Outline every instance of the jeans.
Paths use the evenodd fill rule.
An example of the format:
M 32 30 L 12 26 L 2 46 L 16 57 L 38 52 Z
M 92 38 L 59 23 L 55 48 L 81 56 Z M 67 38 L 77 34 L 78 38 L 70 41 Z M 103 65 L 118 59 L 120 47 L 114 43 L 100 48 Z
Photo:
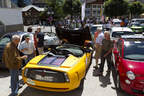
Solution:
M 112 64 L 113 64 L 112 59 L 112 53 L 111 53 L 105 57 L 104 58 L 105 53 L 108 53 L 106 52 L 103 50 L 102 49 L 101 58 L 101 63 L 100 68 L 100 72 L 103 72 L 104 64 L 105 64 L 105 60 L 107 60 L 108 68 L 108 70 L 111 70 Z
M 11 80 L 10 85 L 11 83 L 11 92 L 12 90 L 11 96 L 16 96 L 18 94 L 19 80 L 19 70 L 17 69 L 10 69 Z

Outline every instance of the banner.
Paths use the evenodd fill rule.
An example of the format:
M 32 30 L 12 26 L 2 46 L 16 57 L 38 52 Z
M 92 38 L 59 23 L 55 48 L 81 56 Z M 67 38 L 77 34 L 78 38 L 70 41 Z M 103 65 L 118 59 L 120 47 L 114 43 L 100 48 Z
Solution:
M 82 0 L 81 13 L 81 20 L 84 21 L 85 17 L 85 10 L 86 4 L 86 0 Z

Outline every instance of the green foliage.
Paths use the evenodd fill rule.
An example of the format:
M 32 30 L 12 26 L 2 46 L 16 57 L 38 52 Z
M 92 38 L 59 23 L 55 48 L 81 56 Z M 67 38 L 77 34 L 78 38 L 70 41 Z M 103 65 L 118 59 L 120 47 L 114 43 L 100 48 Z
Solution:
M 80 15 L 81 9 L 81 4 L 80 0 L 66 0 L 64 4 L 63 8 L 65 15 Z
M 129 6 L 128 7 L 128 2 L 124 0 L 109 0 L 105 2 L 104 7 L 104 14 L 109 17 L 113 17 L 122 16 L 128 14 L 128 10 Z
M 53 10 L 54 14 L 54 18 L 56 19 L 59 19 L 63 17 L 64 16 L 63 11 L 64 0 L 46 0 L 46 1 L 48 5 L 52 12 Z
M 137 16 L 144 12 L 144 4 L 140 3 L 142 2 L 135 1 L 137 2 L 134 2 L 129 5 L 130 6 L 129 10 L 130 8 L 130 12 L 133 16 Z

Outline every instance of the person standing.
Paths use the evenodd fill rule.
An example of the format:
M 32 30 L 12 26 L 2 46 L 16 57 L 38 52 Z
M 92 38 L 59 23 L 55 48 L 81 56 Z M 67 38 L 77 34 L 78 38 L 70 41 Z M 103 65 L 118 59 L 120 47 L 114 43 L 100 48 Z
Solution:
M 20 44 L 19 49 L 23 54 L 28 56 L 29 57 L 25 60 L 25 64 L 27 64 L 32 58 L 36 56 L 36 50 L 34 44 L 34 43 L 31 39 L 30 41 L 30 36 L 29 35 L 25 35 L 25 40 Z
M 38 32 L 36 31 L 35 30 L 34 37 L 34 43 L 36 50 L 36 56 L 40 54 L 38 54 L 37 43 L 38 43 L 37 36 Z
M 108 68 L 108 73 L 110 71 L 113 63 L 112 60 L 112 56 L 113 42 L 110 38 L 110 34 L 109 31 L 105 31 L 104 34 L 105 39 L 102 40 L 102 46 L 101 59 L 100 72 L 99 76 L 100 75 L 104 74 L 103 73 L 103 70 L 105 62 L 105 60 L 107 60 Z
M 18 45 L 20 40 L 20 36 L 19 35 L 15 35 L 13 36 L 12 37 L 12 41 L 6 45 L 3 55 L 3 61 L 6 65 L 6 66 L 9 70 L 10 71 L 11 79 L 10 83 L 11 85 L 11 95 L 9 96 L 17 96 L 19 87 L 19 70 L 22 63 L 22 60 L 27 58 L 27 56 L 23 55 L 25 56 L 20 56 L 19 50 L 17 48 Z
M 37 46 L 39 55 L 43 54 L 44 52 L 44 33 L 41 32 L 41 28 L 37 28 L 37 33 L 38 31 L 37 38 L 38 42 L 37 40 Z
M 100 58 L 101 52 L 102 40 L 104 39 L 104 35 L 102 31 L 102 28 L 97 28 L 97 33 L 98 35 L 96 39 L 95 40 L 95 45 L 96 51 L 95 55 L 96 61 L 96 65 L 93 67 L 97 69 L 98 67 L 98 59 Z

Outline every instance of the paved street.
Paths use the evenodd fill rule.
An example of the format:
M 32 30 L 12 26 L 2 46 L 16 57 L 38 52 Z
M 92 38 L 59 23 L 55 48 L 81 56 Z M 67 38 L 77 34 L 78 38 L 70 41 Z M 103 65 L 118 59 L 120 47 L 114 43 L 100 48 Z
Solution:
M 131 96 L 123 92 L 116 92 L 115 87 L 113 81 L 112 74 L 110 74 L 110 78 L 109 79 L 109 74 L 108 74 L 106 75 L 106 72 L 105 73 L 106 76 L 105 77 L 99 77 L 95 76 L 96 72 L 93 68 L 93 67 L 95 64 L 95 59 L 93 59 L 92 63 L 89 69 L 85 79 L 84 82 L 83 89 L 77 89 L 73 91 L 69 92 L 61 93 L 51 92 L 43 91 L 31 88 L 26 85 L 25 85 L 19 90 L 20 96 Z M 10 77 L 7 70 L 0 70 L 0 86 L 1 84 L 0 89 L 1 89 L 0 92 L 0 96 L 8 96 L 10 93 L 9 83 L 10 81 Z M 105 70 L 107 69 L 105 65 Z M 112 82 L 111 83 L 111 84 L 108 83 Z

